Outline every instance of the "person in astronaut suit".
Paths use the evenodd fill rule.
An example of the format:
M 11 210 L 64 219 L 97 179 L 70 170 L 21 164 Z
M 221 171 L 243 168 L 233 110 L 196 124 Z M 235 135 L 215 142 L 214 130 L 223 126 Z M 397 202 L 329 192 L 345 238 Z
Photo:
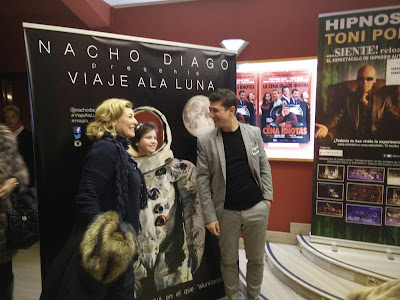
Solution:
M 135 270 L 135 293 L 138 298 L 142 295 L 144 287 L 159 291 L 172 286 L 192 280 L 195 272 L 199 268 L 204 251 L 205 241 L 205 227 L 198 194 L 196 180 L 197 173 L 195 165 L 188 161 L 175 158 L 170 148 L 172 137 L 169 125 L 164 115 L 154 107 L 139 107 L 134 110 L 135 114 L 142 112 L 151 112 L 162 122 L 164 139 L 162 145 L 157 149 L 157 136 L 156 127 L 150 123 L 141 123 L 136 128 L 136 135 L 132 142 L 132 148 L 129 152 L 144 175 L 148 193 L 148 206 L 140 211 L 140 230 L 138 234 L 138 258 L 134 266 Z

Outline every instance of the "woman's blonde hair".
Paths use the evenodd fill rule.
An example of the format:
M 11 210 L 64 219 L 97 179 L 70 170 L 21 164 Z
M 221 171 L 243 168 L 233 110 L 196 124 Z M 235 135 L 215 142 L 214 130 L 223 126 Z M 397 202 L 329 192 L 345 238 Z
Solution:
M 132 104 L 129 100 L 114 98 L 103 101 L 97 108 L 94 121 L 93 121 L 88 125 L 86 130 L 86 134 L 90 140 L 96 140 L 101 139 L 105 132 L 109 132 L 112 136 L 116 137 L 116 132 L 115 125 L 114 121 L 123 115 L 125 108 L 133 108 Z
M 15 112 L 16 116 L 17 114 L 18 119 L 20 119 L 20 111 L 18 107 L 14 105 L 10 104 L 6 105 L 3 109 L 3 116 L 5 116 L 7 112 L 11 111 Z

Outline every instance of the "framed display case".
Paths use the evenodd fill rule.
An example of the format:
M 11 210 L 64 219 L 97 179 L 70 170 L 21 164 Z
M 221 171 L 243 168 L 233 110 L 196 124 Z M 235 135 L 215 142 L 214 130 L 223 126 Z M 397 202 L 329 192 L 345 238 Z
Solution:
M 316 58 L 291 59 L 290 60 L 276 61 L 237 62 L 237 86 L 238 108 L 237 119 L 241 122 L 259 127 L 264 141 L 264 147 L 270 160 L 312 161 L 314 148 L 315 105 L 317 62 Z

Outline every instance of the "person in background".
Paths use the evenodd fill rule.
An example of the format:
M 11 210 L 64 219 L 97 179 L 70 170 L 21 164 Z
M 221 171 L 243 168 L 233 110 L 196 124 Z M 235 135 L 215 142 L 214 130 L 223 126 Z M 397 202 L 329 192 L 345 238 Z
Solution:
M 11 300 L 13 297 L 13 287 L 12 256 L 16 254 L 17 250 L 13 249 L 9 249 L 5 247 L 6 237 L 7 218 L 6 211 L 11 205 L 11 193 L 14 192 L 22 193 L 28 188 L 29 180 L 29 175 L 25 164 L 20 154 L 19 154 L 17 141 L 13 133 L 10 132 L 6 126 L 0 124 L 0 300 Z
M 174 158 L 173 153 L 170 147 L 172 140 L 166 118 L 162 118 L 167 136 L 157 151 L 158 144 L 156 128 L 152 123 L 140 123 L 132 140 L 132 149 L 130 153 L 144 174 L 150 200 L 147 207 L 140 211 L 140 222 L 142 226 L 138 236 L 139 244 L 139 256 L 134 268 L 136 281 L 136 297 L 141 296 L 145 288 L 151 288 L 159 291 L 178 284 L 191 281 L 201 262 L 205 244 L 205 227 L 196 185 L 196 167 L 189 161 Z
M 282 103 L 280 104 L 284 104 L 285 103 L 289 105 L 292 104 L 290 100 L 289 94 L 290 92 L 289 85 L 288 87 L 287 85 L 282 87 L 282 97 L 281 99 Z
M 263 97 L 263 100 L 261 104 L 261 113 L 263 118 L 269 118 L 270 116 L 271 109 L 272 109 L 274 105 L 274 100 L 273 102 L 271 93 L 267 92 L 266 92 Z
M 244 107 L 244 105 L 245 107 L 247 103 L 245 102 L 247 102 L 245 98 L 245 92 L 246 91 L 243 90 L 239 91 L 238 106 Z
M 33 186 L 35 183 L 35 176 L 34 159 L 33 146 L 32 133 L 23 126 L 20 121 L 20 111 L 18 107 L 14 105 L 6 105 L 3 109 L 3 114 L 5 122 L 9 129 L 17 138 L 19 151 L 21 154 L 29 171 L 30 179 L 30 186 Z
M 249 94 L 248 92 L 247 98 L 248 100 L 246 105 L 248 110 L 250 114 L 248 122 L 249 125 L 256 126 L 256 110 L 255 101 L 255 97 L 254 93 L 250 92 Z
M 375 90 L 374 85 L 377 79 L 376 76 L 376 71 L 373 66 L 367 65 L 360 68 L 357 73 L 357 86 L 356 90 L 348 94 L 340 110 L 333 115 L 325 124 L 316 124 L 317 129 L 315 135 L 316 138 L 327 138 L 333 140 L 334 138 L 379 139 L 390 139 L 397 140 L 400 127 L 400 114 L 396 106 L 393 104 L 391 95 L 383 94 L 381 90 Z
M 95 119 L 87 126 L 86 134 L 90 140 L 95 141 L 86 155 L 82 171 L 79 189 L 75 201 L 76 210 L 75 227 L 69 241 L 64 249 L 55 260 L 48 273 L 44 283 L 41 299 L 114 299 L 134 299 L 134 282 L 133 261 L 126 262 L 129 266 L 113 282 L 105 284 L 94 279 L 93 275 L 86 272 L 82 267 L 81 253 L 86 250 L 79 247 L 83 234 L 94 221 L 102 217 L 104 212 L 117 211 L 122 219 L 108 222 L 109 226 L 119 226 L 116 222 L 124 222 L 132 226 L 135 232 L 139 232 L 139 216 L 140 208 L 147 206 L 147 200 L 143 175 L 127 152 L 130 141 L 135 135 L 135 129 L 138 124 L 134 116 L 131 102 L 124 99 L 113 98 L 104 101 L 96 110 Z M 117 268 L 118 260 L 123 258 L 125 254 L 121 253 L 116 257 L 111 257 L 104 261 L 100 258 L 98 263 L 105 264 L 105 270 L 113 271 Z M 101 245 L 108 246 L 106 238 Z M 103 249 L 98 249 L 99 253 L 103 253 Z
M 291 104 L 297 105 L 300 103 L 297 103 L 301 100 L 297 97 L 299 97 L 299 93 L 298 89 L 293 89 L 292 92 L 292 97 L 290 99 Z
M 377 286 L 372 286 L 360 288 L 352 291 L 346 296 L 346 300 L 398 300 L 400 296 L 400 280 L 392 280 L 381 284 Z
M 289 106 L 286 104 L 285 103 L 282 107 L 282 110 L 275 120 L 275 124 L 281 126 L 288 126 L 288 125 L 292 126 L 296 126 L 298 123 L 298 121 L 296 116 L 294 113 L 290 112 Z
M 308 110 L 309 108 L 310 110 L 309 95 L 308 91 L 303 91 L 301 94 L 300 98 L 306 103 L 307 103 Z
M 292 93 L 291 103 L 298 106 L 300 108 L 301 112 L 301 114 L 299 114 L 296 116 L 300 124 L 299 125 L 306 127 L 307 125 L 307 114 L 310 113 L 306 110 L 308 110 L 307 103 L 303 100 L 298 98 L 299 94 L 299 93 L 298 89 L 294 89 L 293 88 Z
M 279 98 L 280 94 L 280 91 L 276 89 L 274 89 L 272 94 L 273 96 L 273 107 L 279 106 L 285 103 L 287 102 L 283 101 Z
M 238 245 L 241 232 L 244 240 L 246 256 L 248 260 L 246 277 L 247 285 L 247 298 L 253 300 L 259 299 L 264 267 L 264 251 L 267 225 L 273 194 L 271 171 L 267 156 L 264 150 L 264 145 L 259 128 L 239 123 L 236 119 L 237 100 L 234 93 L 227 89 L 218 89 L 209 96 L 210 104 L 210 116 L 214 121 L 216 128 L 202 136 L 198 137 L 197 144 L 197 167 L 198 171 L 197 182 L 206 228 L 214 235 L 218 237 L 221 256 L 221 270 L 225 288 L 225 292 L 228 300 L 239 300 L 239 294 Z
M 260 127 L 261 129 L 265 127 L 267 123 L 267 118 L 270 118 L 271 111 L 273 107 L 274 101 L 272 101 L 272 98 L 271 93 L 267 92 L 264 95 L 263 100 L 260 107 L 261 111 L 260 122 Z

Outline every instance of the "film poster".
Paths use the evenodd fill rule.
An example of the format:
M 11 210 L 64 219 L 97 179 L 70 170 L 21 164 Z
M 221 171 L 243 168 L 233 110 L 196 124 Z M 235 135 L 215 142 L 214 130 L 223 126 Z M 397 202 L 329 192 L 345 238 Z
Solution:
M 237 73 L 236 81 L 236 91 L 238 102 L 238 106 L 237 113 L 236 117 L 239 122 L 248 124 L 253 126 L 257 126 L 258 122 L 259 97 L 257 92 L 258 90 L 258 74 L 254 73 Z
M 259 74 L 260 98 L 260 109 L 259 124 L 262 134 L 263 139 L 265 143 L 309 143 L 310 139 L 310 115 L 311 103 L 310 99 L 311 91 L 311 71 L 282 71 L 278 72 L 264 72 Z
M 400 242 L 400 112 L 400 6 L 319 15 L 319 38 L 314 162 L 312 235 L 399 246 Z

